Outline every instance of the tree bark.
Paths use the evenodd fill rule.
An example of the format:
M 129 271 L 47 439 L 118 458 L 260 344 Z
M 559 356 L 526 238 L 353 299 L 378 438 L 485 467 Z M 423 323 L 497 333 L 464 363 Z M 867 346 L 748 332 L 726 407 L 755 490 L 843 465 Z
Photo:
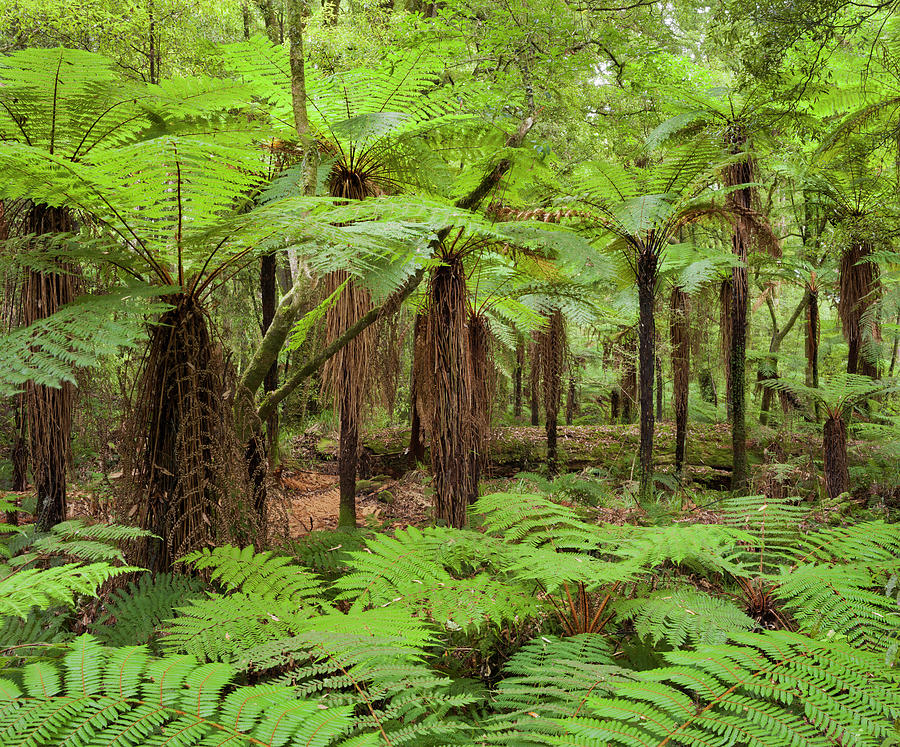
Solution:
M 524 343 L 522 339 L 518 339 L 516 347 L 516 364 L 514 374 L 514 393 L 513 414 L 516 419 L 521 418 L 522 412 L 523 379 L 524 359 Z
M 654 290 L 653 286 L 656 275 L 656 258 L 651 251 L 644 249 L 638 257 L 637 278 L 639 309 L 639 365 L 640 438 L 639 457 L 640 466 L 639 501 L 644 506 L 649 504 L 653 497 L 653 451 L 654 429 L 653 395 L 655 347 Z
M 769 357 L 765 363 L 760 365 L 760 381 L 775 379 L 779 377 L 778 371 L 777 356 L 783 341 L 797 321 L 809 302 L 809 295 L 805 293 L 783 328 L 779 328 L 774 303 L 769 293 L 766 297 L 766 303 L 769 310 L 773 326 L 769 349 Z M 763 425 L 767 425 L 773 391 L 772 387 L 764 387 L 759 421 Z M 767 365 L 766 369 L 761 366 Z
M 539 426 L 539 398 L 540 376 L 540 349 L 534 337 L 529 345 L 530 351 L 530 371 L 529 384 L 530 406 L 530 422 L 532 426 Z
M 541 334 L 541 349 L 540 353 L 545 413 L 545 428 L 547 440 L 547 460 L 548 472 L 552 475 L 557 473 L 559 465 L 558 452 L 558 416 L 561 403 L 562 371 L 566 344 L 564 323 L 561 311 L 557 308 L 550 313 L 546 329 Z
M 416 314 L 413 336 L 413 358 L 410 375 L 411 377 L 410 394 L 411 428 L 409 450 L 414 464 L 425 463 L 425 447 L 424 430 L 421 415 L 421 399 L 422 395 L 419 391 L 424 374 L 425 334 L 427 317 L 423 314 Z
M 749 289 L 747 261 L 752 228 L 750 217 L 752 205 L 752 187 L 746 186 L 731 192 L 727 199 L 736 216 L 732 238 L 732 250 L 738 264 L 732 268 L 730 308 L 731 333 L 729 365 L 732 419 L 732 449 L 733 453 L 732 490 L 742 492 L 747 489 L 749 482 L 746 447 L 746 413 L 745 390 L 746 346 L 748 319 L 748 293 Z M 753 176 L 752 163 L 749 156 L 725 169 L 725 184 L 730 187 L 751 183 Z M 727 133 L 728 144 L 734 154 L 739 154 L 746 148 L 747 135 L 743 125 L 734 124 Z
M 66 381 L 58 388 L 38 385 L 28 381 L 25 392 L 30 452 L 35 489 L 37 495 L 36 524 L 38 531 L 46 531 L 66 518 L 66 475 L 69 456 L 74 392 L 72 384 Z M 52 315 L 62 306 L 75 300 L 76 290 L 73 266 L 61 263 L 59 272 L 27 272 L 24 285 L 22 322 L 26 326 Z M 21 229 L 24 234 L 39 235 L 73 230 L 74 226 L 71 216 L 65 209 L 33 204 L 29 209 Z
M 830 498 L 834 499 L 842 493 L 849 491 L 849 475 L 847 453 L 847 435 L 846 424 L 841 416 L 836 417 L 832 415 L 827 418 L 824 425 L 823 437 L 824 469 L 827 493 Z
M 689 323 L 689 297 L 681 288 L 675 287 L 672 292 L 671 305 L 672 314 L 670 329 L 672 353 L 673 383 L 673 408 L 675 413 L 676 429 L 675 458 L 675 473 L 680 478 L 684 465 L 686 445 L 691 349 Z

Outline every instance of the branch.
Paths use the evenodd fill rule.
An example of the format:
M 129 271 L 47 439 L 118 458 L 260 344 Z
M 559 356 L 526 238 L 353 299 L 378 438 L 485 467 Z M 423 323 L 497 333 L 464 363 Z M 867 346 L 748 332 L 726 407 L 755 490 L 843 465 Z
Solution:
M 262 341 L 254 353 L 249 364 L 242 375 L 240 385 L 252 395 L 256 393 L 270 367 L 274 364 L 300 310 L 303 295 L 299 292 L 301 284 L 307 280 L 301 275 L 294 283 L 290 290 L 281 300 L 274 317 L 266 331 Z
M 802 298 L 784 327 L 773 335 L 772 342 L 770 346 L 770 352 L 777 352 L 781 343 L 794 325 L 803 311 L 806 307 L 809 301 L 809 293 L 804 293 Z
M 372 324 L 382 318 L 388 317 L 397 311 L 402 303 L 408 298 L 419 285 L 425 276 L 425 268 L 421 267 L 379 307 L 374 308 L 352 325 L 339 337 L 292 375 L 280 388 L 267 395 L 260 404 L 257 413 L 261 421 L 266 421 L 280 402 L 295 390 L 297 386 L 316 371 L 329 359 Z
M 485 175 L 477 186 L 467 195 L 461 198 L 455 203 L 456 207 L 468 210 L 473 210 L 477 208 L 489 192 L 493 190 L 512 166 L 512 161 L 508 158 L 503 158 Z M 521 124 L 516 132 L 509 136 L 506 142 L 506 148 L 515 148 L 520 147 L 525 137 L 534 123 L 534 114 L 529 114 Z

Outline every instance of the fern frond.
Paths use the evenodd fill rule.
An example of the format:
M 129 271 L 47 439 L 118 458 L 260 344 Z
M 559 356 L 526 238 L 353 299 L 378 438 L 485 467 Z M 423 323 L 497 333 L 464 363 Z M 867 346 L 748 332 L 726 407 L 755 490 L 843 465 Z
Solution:
M 229 545 L 205 549 L 187 555 L 181 560 L 199 570 L 211 569 L 210 578 L 218 582 L 229 591 L 255 597 L 262 601 L 289 602 L 299 606 L 306 604 L 315 604 L 321 592 L 319 579 L 309 571 L 292 564 L 290 557 L 277 555 L 270 551 L 256 552 L 252 545 L 242 549 Z
M 655 644 L 663 641 L 675 648 L 680 648 L 687 644 L 695 645 L 724 643 L 732 632 L 754 630 L 756 623 L 732 603 L 699 591 L 685 588 L 658 590 L 646 596 L 620 601 L 613 604 L 618 620 L 632 620 L 636 632 L 640 637 L 649 639 Z
M 900 677 L 879 656 L 860 652 L 839 641 L 822 642 L 785 632 L 733 634 L 733 644 L 700 647 L 695 651 L 677 651 L 665 655 L 671 666 L 633 674 L 635 682 L 614 684 L 614 697 L 589 696 L 581 715 L 556 721 L 566 734 L 551 743 L 574 745 L 700 744 L 810 745 L 831 743 L 877 745 L 894 732 L 893 722 L 900 714 Z
M 117 590 L 106 603 L 106 613 L 91 626 L 92 633 L 101 641 L 111 646 L 142 645 L 151 643 L 163 622 L 173 617 L 176 609 L 202 594 L 203 586 L 199 581 L 190 577 L 170 574 L 158 574 L 154 577 L 145 573 L 136 581 L 131 581 L 126 588 Z
M 62 666 L 40 662 L 26 666 L 20 683 L 5 679 L 0 684 L 0 742 L 9 747 L 106 744 L 135 745 L 168 744 L 180 747 L 247 744 L 271 746 L 313 744 L 324 746 L 346 744 L 343 737 L 352 725 L 351 709 L 343 706 L 321 710 L 315 702 L 297 699 L 292 688 L 265 685 L 231 689 L 233 672 L 224 664 L 199 664 L 189 657 L 151 659 L 145 647 L 105 649 L 89 636 L 83 636 L 74 643 Z M 377 745 L 375 737 L 354 744 Z
M 128 566 L 114 567 L 106 563 L 70 564 L 44 569 L 31 568 L 23 569 L 5 569 L 6 573 L 0 581 L 0 617 L 14 616 L 25 619 L 32 608 L 46 609 L 58 605 L 73 606 L 75 596 L 80 594 L 93 596 L 99 586 L 114 577 L 141 569 Z

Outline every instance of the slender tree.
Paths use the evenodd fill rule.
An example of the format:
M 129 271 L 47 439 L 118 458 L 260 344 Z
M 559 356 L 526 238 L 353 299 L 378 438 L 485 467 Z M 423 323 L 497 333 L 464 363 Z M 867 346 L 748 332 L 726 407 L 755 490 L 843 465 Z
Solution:
M 675 414 L 676 431 L 675 448 L 675 473 L 680 478 L 684 466 L 686 444 L 690 367 L 690 324 L 689 320 L 690 306 L 688 294 L 681 288 L 677 286 L 672 289 L 671 300 L 671 314 L 670 333 L 672 352 L 673 386 L 673 407 Z
M 548 314 L 546 327 L 540 332 L 540 353 L 542 390 L 545 413 L 545 425 L 547 444 L 547 466 L 550 474 L 557 474 L 559 467 L 558 444 L 558 419 L 561 402 L 563 369 L 566 355 L 566 335 L 562 311 L 557 307 Z

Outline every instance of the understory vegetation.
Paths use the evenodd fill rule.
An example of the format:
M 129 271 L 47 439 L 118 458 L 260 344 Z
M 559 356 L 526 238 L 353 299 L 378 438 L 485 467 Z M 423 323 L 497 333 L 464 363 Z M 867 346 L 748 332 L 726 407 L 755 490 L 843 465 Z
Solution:
M 0 616 L 0 747 L 500 745 L 771 747 L 900 746 L 900 96 L 900 14 L 895 3 L 530 0 L 507 5 L 486 0 L 135 0 L 0 0 Z

